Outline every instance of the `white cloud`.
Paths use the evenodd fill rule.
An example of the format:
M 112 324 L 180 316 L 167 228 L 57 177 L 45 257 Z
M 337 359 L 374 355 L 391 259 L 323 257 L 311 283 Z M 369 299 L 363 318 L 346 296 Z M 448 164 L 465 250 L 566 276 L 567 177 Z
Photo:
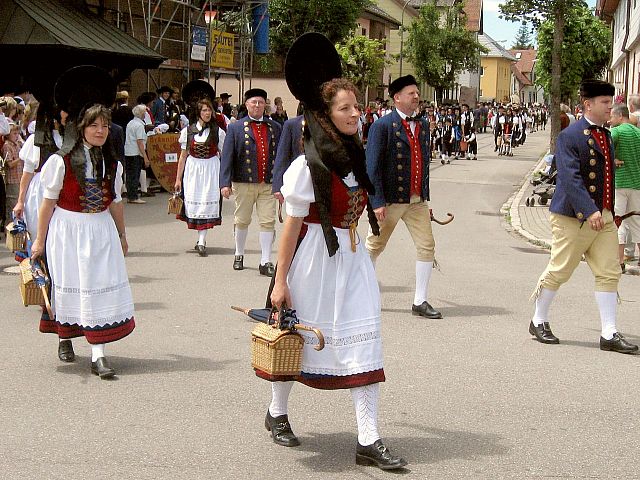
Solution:
M 486 12 L 499 12 L 499 7 L 502 2 L 499 0 L 483 0 L 483 10 Z

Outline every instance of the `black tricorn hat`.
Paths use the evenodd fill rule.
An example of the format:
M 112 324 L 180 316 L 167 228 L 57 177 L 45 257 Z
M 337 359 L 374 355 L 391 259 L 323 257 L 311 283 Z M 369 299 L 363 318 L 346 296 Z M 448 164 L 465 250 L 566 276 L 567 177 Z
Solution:
M 228 93 L 224 92 L 225 93 L 221 93 L 220 96 L 221 99 L 225 99 L 225 98 L 227 99 L 232 97 L 233 96 Z
M 248 90 L 247 90 L 244 95 L 244 101 L 246 102 L 249 98 L 258 97 L 262 97 L 266 102 L 267 97 L 267 93 L 265 90 L 258 88 L 253 88 Z
M 188 104 L 196 104 L 201 98 L 208 98 L 212 103 L 215 97 L 215 92 L 212 86 L 207 81 L 201 80 L 193 80 L 185 85 L 182 90 L 182 99 Z
M 599 96 L 615 96 L 615 87 L 611 84 L 602 80 L 589 79 L 582 82 L 580 86 L 580 96 L 584 99 L 588 99 L 593 98 Z
M 390 84 L 388 88 L 389 92 L 389 96 L 392 97 L 397 93 L 407 86 L 414 85 L 418 86 L 417 80 L 411 75 L 407 75 L 398 78 L 392 82 Z
M 116 90 L 116 85 L 109 73 L 101 68 L 91 65 L 83 65 L 69 69 L 60 76 L 56 82 L 54 89 L 54 99 L 57 107 L 66 112 L 73 117 L 77 116 L 83 108 L 90 104 L 101 104 L 110 108 L 115 100 Z
M 341 61 L 335 47 L 327 37 L 319 33 L 311 32 L 304 34 L 297 38 L 291 46 L 287 54 L 285 64 L 285 77 L 289 89 L 296 99 L 303 103 L 306 109 L 313 110 L 323 109 L 323 102 L 320 96 L 320 86 L 325 82 L 342 76 L 342 70 Z
M 162 86 L 158 89 L 157 89 L 156 93 L 159 95 L 165 92 L 174 93 L 174 91 L 171 87 L 167 86 Z

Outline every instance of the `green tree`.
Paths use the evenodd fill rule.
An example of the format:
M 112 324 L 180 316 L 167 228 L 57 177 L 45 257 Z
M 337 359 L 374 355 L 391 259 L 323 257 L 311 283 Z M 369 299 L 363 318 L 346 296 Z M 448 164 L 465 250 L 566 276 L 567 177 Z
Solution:
M 463 10 L 463 5 L 456 2 L 453 6 L 445 7 L 438 7 L 436 0 L 422 4 L 419 10 L 419 15 L 408 28 L 409 36 L 406 49 L 403 53 L 412 63 L 419 79 L 425 81 L 435 89 L 438 102 L 442 101 L 444 91 L 454 87 L 456 76 L 466 70 L 477 71 L 479 67 L 479 54 L 488 52 L 476 39 L 474 34 L 466 30 L 466 16 Z
M 359 89 L 363 98 L 367 87 L 376 85 L 380 83 L 380 76 L 385 63 L 389 63 L 385 58 L 386 51 L 384 42 L 361 35 L 351 35 L 342 43 L 337 43 L 336 48 L 341 57 L 343 66 L 343 72 L 344 76 L 352 81 Z
M 597 77 L 602 74 L 608 65 L 611 45 L 611 31 L 606 24 L 594 16 L 591 10 L 586 7 L 575 7 L 565 19 L 563 48 L 561 54 L 561 62 L 562 74 L 560 92 L 560 101 L 571 101 L 575 96 L 580 84 L 584 79 Z M 539 47 L 536 65 L 536 83 L 549 92 L 552 83 L 551 70 L 551 61 L 553 45 L 554 27 L 552 21 L 547 21 L 541 24 L 538 34 L 538 43 Z
M 553 46 L 551 52 L 551 87 L 549 91 L 551 102 L 551 135 L 550 146 L 551 152 L 555 151 L 555 143 L 560 130 L 560 112 L 559 108 L 561 95 L 561 82 L 562 68 L 561 59 L 564 37 L 564 28 L 565 18 L 574 8 L 587 5 L 583 0 L 506 0 L 500 7 L 501 17 L 510 21 L 529 22 L 537 29 L 542 22 L 549 21 L 553 23 Z
M 269 8 L 270 18 L 270 39 L 272 50 L 278 54 L 285 55 L 291 45 L 296 38 L 304 33 L 312 31 L 324 34 L 334 43 L 342 41 L 353 31 L 357 20 L 365 7 L 371 4 L 371 0 L 270 0 Z
M 512 49 L 522 50 L 533 49 L 533 44 L 531 40 L 531 33 L 529 28 L 526 22 L 522 22 L 516 36 Z

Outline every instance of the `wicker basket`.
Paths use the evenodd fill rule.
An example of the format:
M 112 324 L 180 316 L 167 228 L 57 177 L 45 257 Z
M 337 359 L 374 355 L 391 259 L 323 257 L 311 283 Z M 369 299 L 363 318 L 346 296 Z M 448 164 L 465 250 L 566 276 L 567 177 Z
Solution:
M 168 214 L 173 214 L 178 215 L 182 213 L 183 205 L 183 199 L 176 193 L 171 196 L 168 202 Z
M 11 223 L 7 224 L 5 228 L 6 232 L 6 246 L 9 250 L 13 252 L 20 251 L 25 249 L 26 236 L 26 232 L 22 232 L 17 234 L 12 234 L 11 231 L 14 225 L 12 221 Z
M 271 375 L 299 375 L 301 370 L 302 357 L 302 353 L 304 342 L 303 338 L 297 333 L 286 330 L 281 330 L 260 322 L 252 331 L 252 366 L 257 369 Z
M 24 306 L 35 305 L 44 305 L 45 303 L 42 290 L 37 285 L 32 276 L 30 260 L 28 257 L 20 263 L 20 269 L 21 273 L 20 280 L 20 290 Z

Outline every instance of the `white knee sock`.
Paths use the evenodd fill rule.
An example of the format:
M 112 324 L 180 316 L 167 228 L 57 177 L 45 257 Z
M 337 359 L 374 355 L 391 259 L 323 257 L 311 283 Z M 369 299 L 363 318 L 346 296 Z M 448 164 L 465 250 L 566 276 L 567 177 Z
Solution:
M 416 261 L 416 273 L 415 288 L 414 305 L 420 305 L 428 299 L 428 286 L 433 267 L 433 262 Z
M 288 414 L 288 399 L 294 382 L 290 381 L 286 382 L 272 382 L 272 400 L 269 408 L 269 412 L 272 417 L 276 417 Z
M 91 344 L 92 356 L 92 362 L 93 362 L 97 361 L 99 357 L 100 358 L 105 356 L 104 352 L 105 348 L 105 344 L 93 344 L 92 346 Z
M 544 322 L 548 322 L 548 315 L 551 304 L 557 293 L 557 291 L 541 288 L 538 296 L 535 303 L 535 312 L 532 321 L 535 326 L 540 326 Z
M 380 438 L 377 427 L 378 400 L 379 396 L 379 384 L 375 383 L 361 387 L 350 388 L 355 408 L 358 428 L 358 443 L 363 446 L 371 445 Z
M 198 242 L 197 240 L 198 245 L 206 245 L 206 238 L 208 230 L 202 230 L 198 231 Z
M 261 264 L 263 265 L 271 261 L 271 254 L 272 246 L 274 238 L 274 232 L 260 232 L 259 236 L 261 248 Z
M 245 246 L 248 233 L 248 229 L 241 229 L 235 228 L 235 244 L 236 248 L 235 255 L 244 255 L 245 250 Z
M 602 331 L 601 336 L 607 340 L 611 340 L 617 331 L 616 324 L 617 296 L 617 292 L 600 292 L 596 291 L 595 296 L 599 309 L 601 321 L 601 327 Z

